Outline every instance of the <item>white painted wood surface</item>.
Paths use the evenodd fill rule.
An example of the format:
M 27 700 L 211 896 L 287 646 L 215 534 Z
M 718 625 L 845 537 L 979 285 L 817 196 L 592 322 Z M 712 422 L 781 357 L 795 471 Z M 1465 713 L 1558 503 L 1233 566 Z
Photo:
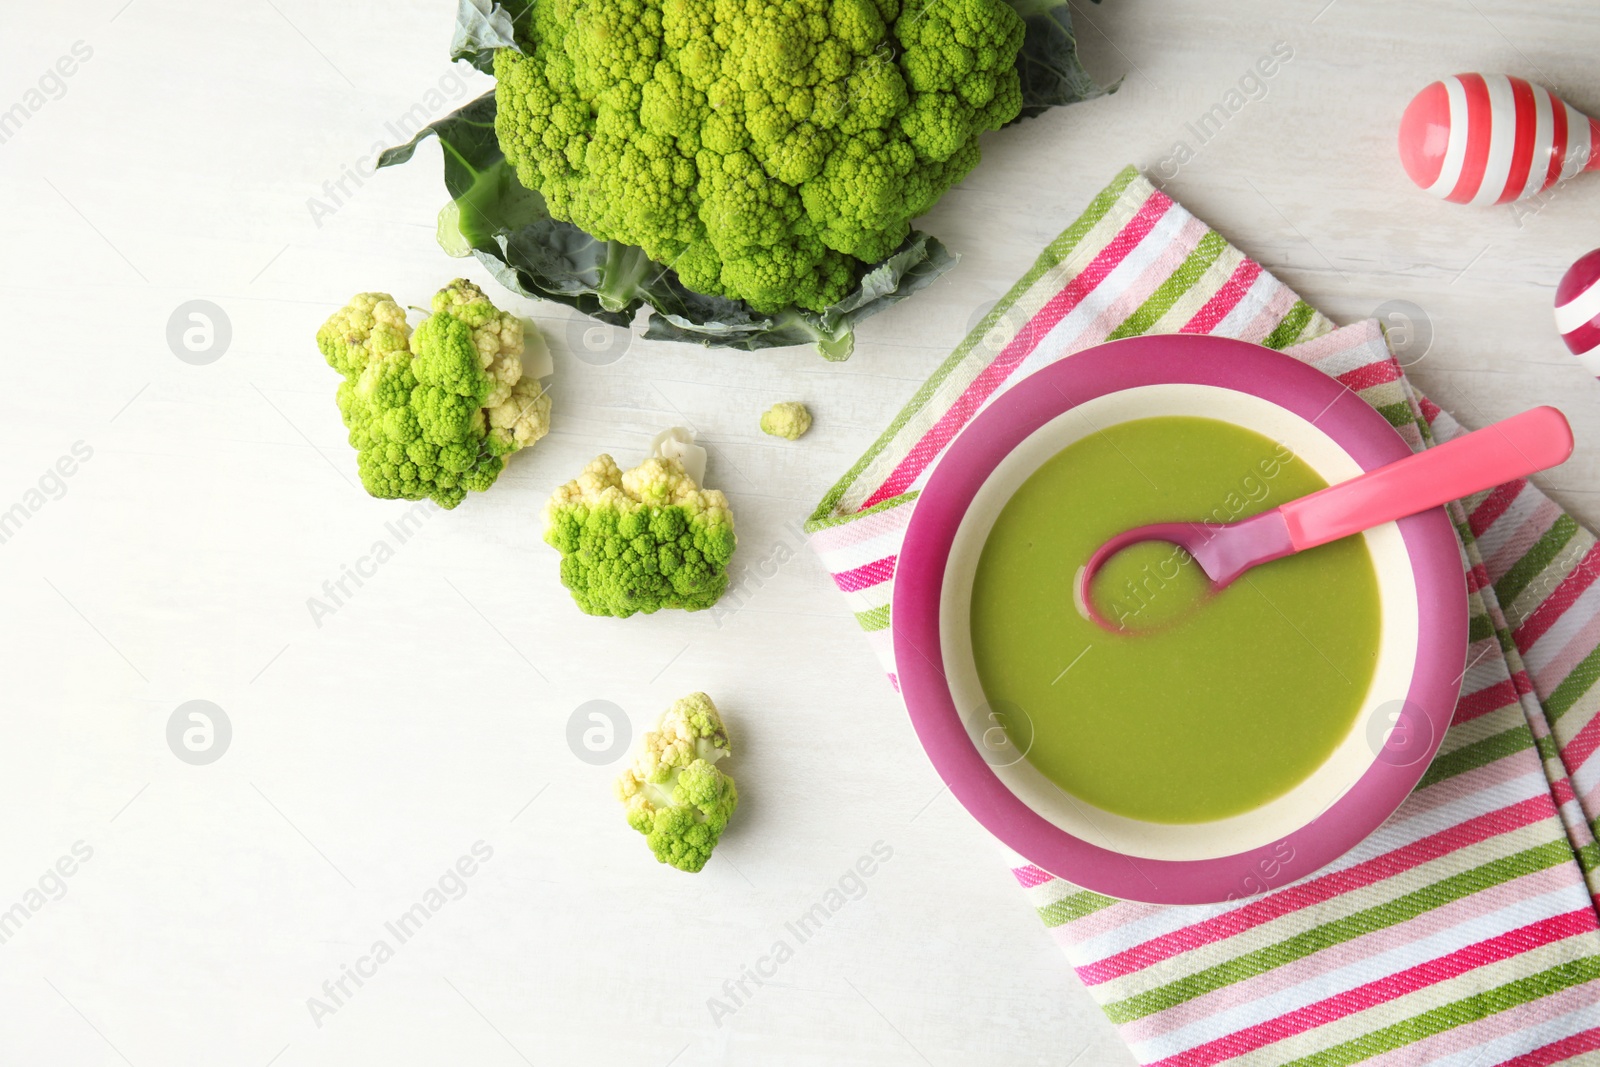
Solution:
M 1179 4 L 1111 2 L 1079 11 L 1086 63 L 1122 91 L 989 138 L 984 165 L 923 223 L 966 258 L 937 288 L 865 325 L 855 359 L 836 367 L 798 350 L 749 356 L 640 342 L 603 367 L 573 357 L 584 332 L 557 306 L 520 303 L 556 349 L 556 431 L 482 496 L 431 518 L 319 627 L 306 607 L 405 510 L 353 491 L 354 468 L 312 332 L 352 292 L 381 287 L 416 305 L 459 270 L 432 242 L 441 191 L 435 147 L 410 167 L 367 179 L 321 218 L 308 207 L 417 103 L 477 92 L 442 62 L 452 4 L 93 0 L 83 5 L 10 4 L 0 14 L 0 110 L 22 102 L 27 118 L 0 146 L 0 289 L 7 307 L 0 417 L 0 506 L 42 504 L 0 548 L 6 738 L 0 766 L 0 909 L 41 902 L 0 946 L 0 1063 L 23 1064 L 629 1063 L 634 1064 L 1126 1064 L 1132 1061 L 1019 895 L 989 841 L 941 788 L 836 592 L 791 531 L 967 327 L 1126 161 L 1140 164 L 1180 200 L 1341 322 L 1398 299 L 1424 309 L 1434 337 L 1415 378 L 1469 425 L 1554 402 L 1574 420 L 1580 452 L 1544 482 L 1582 518 L 1600 521 L 1600 389 L 1565 351 L 1551 324 L 1551 294 L 1565 266 L 1600 241 L 1600 177 L 1577 179 L 1535 213 L 1443 205 L 1408 186 L 1392 145 L 1399 113 L 1415 89 L 1444 72 L 1500 69 L 1542 82 L 1588 112 L 1600 109 L 1600 10 L 1586 0 Z M 691 423 L 713 447 L 712 476 L 736 502 L 744 565 L 768 564 L 742 611 L 592 621 L 567 604 L 536 519 L 545 494 L 601 449 L 630 461 L 669 423 Z M 585 700 L 612 700 L 641 727 L 678 694 L 712 691 L 734 730 L 744 808 L 709 869 L 694 879 L 653 864 L 608 795 L 611 773 L 569 752 L 566 722 Z M 494 850 L 464 888 L 316 1025 L 307 1002 L 351 966 L 479 840 Z M 847 904 L 727 1018 L 707 1006 L 880 841 L 894 851 Z M 215 302 L 231 321 L 231 347 L 210 366 L 179 361 L 164 336 L 173 310 L 194 298 Z M 212 700 L 232 721 L 231 747 L 208 767 L 181 763 L 164 736 L 175 707 Z M 1207 144 L 1185 130 L 1281 40 L 1294 55 Z M 795 446 L 756 433 L 758 411 L 791 397 L 811 403 L 817 427 Z M 27 495 L 78 441 L 93 452 L 46 495 Z M 78 841 L 93 854 L 65 879 L 45 875 Z M 1163 166 L 1181 138 L 1195 157 Z

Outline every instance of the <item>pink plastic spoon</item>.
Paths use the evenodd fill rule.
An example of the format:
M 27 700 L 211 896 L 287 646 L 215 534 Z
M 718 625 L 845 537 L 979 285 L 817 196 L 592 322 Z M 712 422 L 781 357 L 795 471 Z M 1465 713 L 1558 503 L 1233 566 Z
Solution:
M 1375 527 L 1558 465 L 1570 457 L 1575 440 L 1565 416 L 1553 406 L 1538 407 L 1241 521 L 1224 524 L 1192 522 L 1158 523 L 1135 528 L 1112 537 L 1097 549 L 1077 574 L 1077 605 L 1097 624 L 1115 632 L 1124 629 L 1098 612 L 1090 594 L 1092 580 L 1107 560 L 1133 544 L 1150 541 L 1170 542 L 1184 549 L 1201 566 L 1214 593 L 1229 585 L 1249 568 Z

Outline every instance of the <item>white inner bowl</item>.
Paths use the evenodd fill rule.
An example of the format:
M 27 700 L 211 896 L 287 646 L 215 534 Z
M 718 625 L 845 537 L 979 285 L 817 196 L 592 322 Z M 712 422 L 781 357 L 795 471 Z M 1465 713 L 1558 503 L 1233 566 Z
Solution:
M 1376 670 L 1352 727 L 1324 763 L 1289 792 L 1251 811 L 1220 820 L 1177 825 L 1147 822 L 1111 813 L 1058 789 L 1013 748 L 1011 757 L 994 752 L 1008 743 L 996 728 L 980 684 L 970 641 L 971 590 L 978 560 L 997 515 L 1029 476 L 1070 444 L 1114 424 L 1156 416 L 1198 416 L 1226 421 L 1255 431 L 1286 446 L 1331 485 L 1363 473 L 1356 461 L 1313 423 L 1266 400 L 1234 390 L 1194 384 L 1158 384 L 1124 390 L 1091 399 L 1045 424 L 1014 449 L 989 476 L 965 513 L 952 545 L 941 591 L 940 641 L 950 693 L 972 740 L 1011 792 L 1053 825 L 1088 842 L 1132 857 L 1178 861 L 1214 859 L 1268 845 L 1312 821 L 1345 794 L 1375 760 L 1384 737 L 1369 738 L 1367 727 L 1387 699 L 1408 692 L 1417 652 L 1418 614 L 1416 583 L 1399 528 L 1392 522 L 1363 533 L 1378 579 L 1381 635 Z

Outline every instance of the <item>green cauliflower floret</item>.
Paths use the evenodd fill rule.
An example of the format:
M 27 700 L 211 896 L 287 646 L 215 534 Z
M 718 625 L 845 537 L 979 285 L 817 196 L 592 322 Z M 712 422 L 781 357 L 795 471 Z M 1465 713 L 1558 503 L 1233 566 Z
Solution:
M 670 608 L 694 611 L 711 607 L 728 587 L 727 567 L 736 545 L 732 511 L 721 491 L 700 489 L 677 458 L 654 457 L 626 472 L 621 471 L 610 455 L 599 455 L 578 477 L 555 491 L 545 508 L 545 541 L 562 552 L 560 579 L 586 614 L 623 617 Z
M 472 283 L 457 279 L 433 297 L 433 312 L 413 333 L 404 310 L 386 293 L 362 293 L 328 319 L 317 333 L 317 343 L 329 365 L 344 377 L 336 397 L 365 488 L 375 498 L 416 500 L 431 498 L 443 508 L 455 508 L 468 492 L 489 489 L 502 470 L 506 456 L 541 439 L 549 430 L 550 398 L 536 376 L 524 374 L 524 357 L 530 355 L 521 320 L 498 310 Z
M 697 692 L 675 702 L 662 716 L 655 730 L 645 734 L 634 762 L 616 782 L 616 795 L 625 804 L 628 824 L 644 836 L 658 861 L 693 874 L 703 869 L 738 804 L 734 780 L 714 765 L 731 754 L 728 735 L 717 709 L 708 694 Z
M 763 414 L 760 419 L 760 428 L 763 433 L 793 441 L 798 439 L 810 429 L 812 421 L 809 411 L 802 402 L 781 402 L 776 404 Z
M 541 192 L 552 215 L 604 240 L 638 246 L 696 291 L 745 300 L 761 314 L 795 306 L 818 311 L 842 299 L 866 268 L 905 241 L 912 218 L 924 213 L 978 162 L 977 137 L 1018 117 L 1022 92 L 1015 64 L 1024 34 L 1024 21 L 1005 0 L 916 0 L 904 9 L 894 0 L 540 0 L 516 21 L 519 50 L 502 47 L 495 56 L 498 140 L 522 185 Z

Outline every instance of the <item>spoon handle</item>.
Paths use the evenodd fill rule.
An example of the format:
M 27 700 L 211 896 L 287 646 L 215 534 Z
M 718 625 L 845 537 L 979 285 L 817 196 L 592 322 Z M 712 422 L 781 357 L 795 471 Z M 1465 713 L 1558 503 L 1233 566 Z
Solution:
M 1306 549 L 1429 509 L 1560 464 L 1570 456 L 1575 441 L 1565 416 L 1552 406 L 1535 408 L 1280 506 L 1295 551 Z

